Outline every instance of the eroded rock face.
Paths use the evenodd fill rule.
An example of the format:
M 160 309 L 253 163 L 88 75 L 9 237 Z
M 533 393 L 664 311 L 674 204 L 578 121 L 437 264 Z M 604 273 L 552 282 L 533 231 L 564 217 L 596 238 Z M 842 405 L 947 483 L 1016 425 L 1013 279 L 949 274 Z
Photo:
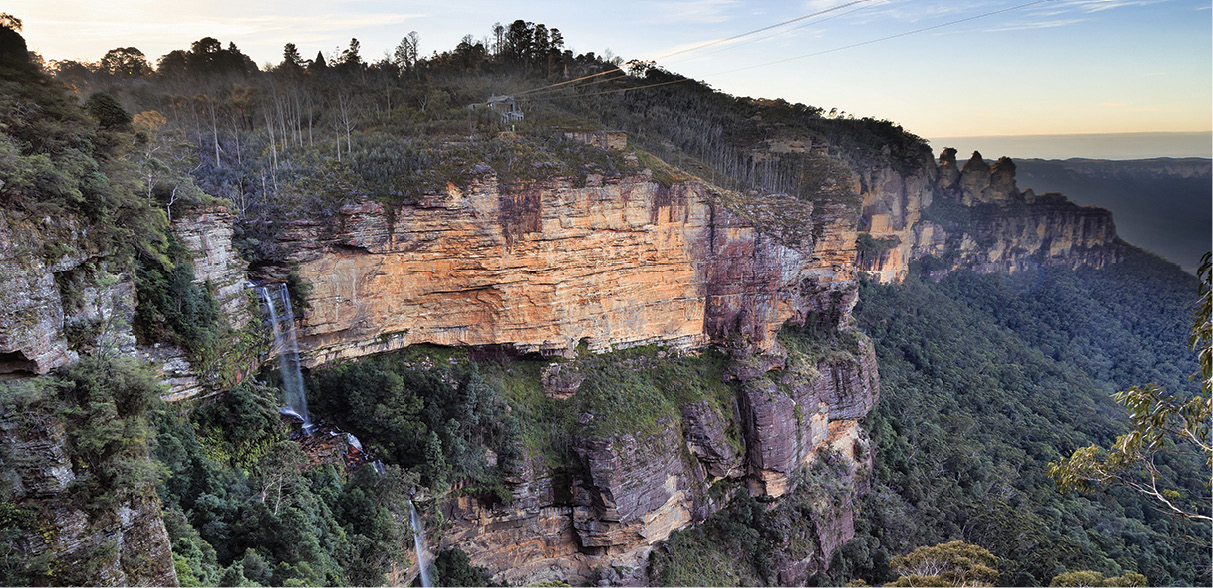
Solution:
M 671 428 L 656 436 L 638 438 L 631 434 L 605 439 L 580 439 L 575 449 L 587 469 L 587 476 L 574 498 L 575 504 L 573 518 L 581 545 L 608 554 L 631 550 L 642 544 L 651 544 L 667 537 L 671 532 L 688 524 L 692 519 L 693 499 L 699 492 L 693 491 L 691 485 L 703 482 L 702 471 L 686 461 L 682 452 L 670 448 L 679 448 L 682 441 L 678 430 Z
M 870 441 L 859 422 L 854 420 L 838 420 L 830 423 L 827 438 L 818 451 L 809 456 L 807 470 L 816 467 L 817 477 L 802 479 L 792 493 L 774 507 L 770 515 L 782 523 L 785 530 L 784 545 L 773 554 L 773 563 L 778 585 L 793 586 L 804 585 L 812 575 L 829 569 L 830 556 L 854 536 L 854 520 L 856 500 L 860 494 L 868 491 L 870 472 L 873 462 L 873 452 Z
M 780 576 L 804 578 L 824 568 L 834 550 L 853 535 L 854 496 L 865 490 L 858 472 L 871 464 L 871 453 L 858 421 L 872 406 L 879 392 L 873 349 L 861 336 L 856 353 L 833 353 L 809 365 L 796 361 L 755 363 L 771 369 L 742 384 L 741 401 L 724 408 L 708 400 L 682 404 L 677 413 L 663 418 L 655 433 L 624 433 L 603 437 L 579 436 L 574 443 L 577 465 L 553 471 L 542 458 L 526 458 L 505 476 L 514 498 L 507 504 L 488 505 L 463 497 L 442 505 L 449 526 L 441 547 L 461 547 L 477 565 L 485 566 L 501 580 L 518 583 L 558 580 L 580 583 L 596 580 L 627 586 L 643 577 L 649 552 L 673 532 L 711 516 L 726 505 L 732 492 L 748 490 L 753 494 L 777 497 L 793 494 L 817 504 L 813 521 L 807 524 L 789 519 L 789 533 L 805 533 L 808 539 L 786 553 L 788 569 Z M 805 473 L 826 453 L 843 462 L 845 473 L 825 489 L 801 489 Z M 604 576 L 595 576 L 595 570 L 615 570 Z
M 858 269 L 885 282 L 901 281 L 908 272 L 908 262 L 936 240 L 935 224 L 922 221 L 922 213 L 933 204 L 940 186 L 953 186 L 959 181 L 960 173 L 956 166 L 953 152 L 950 160 L 945 157 L 938 173 L 930 166 L 917 170 L 911 174 L 904 174 L 890 167 L 871 168 L 863 172 L 863 216 L 860 224 L 871 238 L 883 244 L 881 249 L 859 252 L 856 263 Z
M 54 415 L 36 411 L 0 412 L 0 442 L 4 445 L 6 466 L 16 473 L 16 479 L 6 480 L 8 498 L 17 508 L 30 508 L 36 515 L 39 532 L 22 534 L 13 544 L 29 559 L 50 552 L 54 553 L 55 565 L 47 582 L 54 585 L 69 577 L 87 585 L 110 586 L 177 586 L 177 580 L 168 537 L 161 516 L 161 507 L 152 485 L 132 492 L 129 498 L 106 512 L 86 512 L 69 486 L 78 478 L 66 448 L 67 434 L 63 420 Z
M 853 304 L 854 212 L 839 206 L 814 212 L 810 203 L 773 195 L 769 207 L 789 206 L 807 209 L 798 217 L 814 219 L 801 236 L 759 229 L 762 219 L 749 219 L 718 203 L 721 195 L 702 182 L 684 182 L 665 187 L 641 177 L 617 178 L 595 186 L 574 187 L 563 181 L 539 182 L 502 191 L 493 176 L 483 176 L 465 189 L 455 188 L 391 210 L 370 202 L 347 205 L 334 220 L 293 224 L 284 242 L 313 288 L 299 343 L 312 364 L 426 343 L 456 346 L 503 344 L 525 352 L 569 354 L 583 341 L 592 352 L 656 342 L 676 348 L 693 348 L 714 341 L 769 349 L 781 324 L 819 310 L 834 323 L 845 321 Z
M 682 405 L 680 409 L 688 449 L 704 467 L 709 476 L 716 478 L 735 478 L 744 474 L 741 448 L 735 445 L 728 434 L 728 428 L 731 422 L 736 423 L 739 417 L 734 413 L 732 420 L 714 410 L 707 401 L 703 401 Z
M 1121 242 L 1117 236 L 1111 213 L 1104 209 L 1074 205 L 1059 194 L 1046 194 L 1035 197 L 1025 214 L 989 217 L 978 220 L 972 231 L 964 233 L 956 246 L 949 243 L 946 252 L 955 255 L 954 265 L 984 272 L 1012 272 L 1048 266 L 1101 268 L 1122 259 Z
M 212 291 L 223 318 L 231 328 L 238 330 L 245 328 L 254 315 L 250 306 L 247 286 L 248 278 L 248 263 L 241 258 L 232 243 L 234 217 L 224 206 L 185 211 L 172 221 L 172 231 L 190 253 L 194 272 L 194 283 L 206 286 Z M 155 344 L 138 349 L 139 357 L 156 365 L 160 372 L 162 383 L 168 391 L 160 397 L 166 401 L 175 402 L 217 392 L 217 386 L 200 376 L 183 349 L 165 344 Z M 255 370 L 254 366 L 244 366 L 249 370 Z
M 874 350 L 866 339 L 859 339 L 859 352 L 853 355 L 836 354 L 818 361 L 814 368 L 790 366 L 786 369 L 770 373 L 778 377 L 758 379 L 746 383 L 741 390 L 741 410 L 750 467 L 753 473 L 753 482 L 758 493 L 779 497 L 788 491 L 790 477 L 797 468 L 808 463 L 811 457 L 823 447 L 829 435 L 829 426 L 832 421 L 860 419 L 871 410 L 879 396 L 879 383 Z
M 1124 257 L 1109 210 L 1075 205 L 1058 194 L 1036 194 L 1030 190 L 1020 190 L 1015 181 L 1015 163 L 1006 156 L 988 166 L 977 151 L 958 171 L 954 149 L 946 149 L 940 156 L 939 167 L 927 166 L 906 176 L 888 167 L 865 171 L 863 219 L 860 223 L 876 244 L 876 249 L 858 253 L 857 268 L 883 282 L 899 282 L 908 275 L 910 260 L 934 257 L 936 273 L 963 268 L 984 272 L 1014 272 L 1048 266 L 1101 268 Z
M 314 363 L 394 349 L 421 342 L 455 346 L 501 344 L 525 351 L 568 353 L 584 340 L 592 351 L 659 341 L 685 348 L 705 343 L 702 327 L 707 284 L 706 251 L 709 213 L 701 186 L 677 185 L 668 189 L 646 182 L 622 182 L 594 187 L 568 188 L 558 183 L 531 185 L 502 193 L 491 176 L 468 187 L 430 196 L 418 203 L 387 211 L 376 202 L 347 206 L 336 221 L 337 232 L 327 231 L 329 223 L 299 224 L 290 232 L 303 277 L 313 285 L 311 304 L 302 325 L 299 345 Z
M 220 306 L 223 316 L 233 328 L 242 329 L 251 318 L 246 287 L 248 279 L 248 265 L 235 250 L 232 241 L 234 216 L 224 207 L 215 207 L 190 211 L 175 219 L 172 224 L 173 233 L 191 253 L 196 283 L 212 285 L 216 301 Z
M 789 476 L 825 446 L 831 420 L 861 418 L 874 402 L 878 387 L 870 348 L 861 359 L 786 372 L 777 335 L 784 323 L 812 323 L 826 333 L 846 326 L 857 297 L 854 262 L 858 208 L 830 198 L 815 203 L 785 195 L 735 195 L 693 180 L 663 187 L 644 176 L 594 180 L 581 187 L 559 180 L 504 187 L 490 174 L 463 188 L 453 188 L 392 209 L 370 201 L 346 205 L 335 219 L 291 224 L 282 243 L 314 290 L 299 333 L 300 346 L 311 365 L 425 343 L 455 346 L 502 345 L 524 352 L 571 356 L 579 346 L 600 352 L 655 342 L 678 351 L 716 343 L 728 349 L 738 367 L 729 374 L 754 395 L 726 410 L 706 401 L 685 404 L 664 420 L 659 433 L 622 432 L 608 437 L 580 437 L 574 446 L 579 465 L 554 470 L 540 458 L 528 458 L 505 478 L 514 498 L 503 506 L 460 497 L 440 504 L 449 526 L 441 547 L 461 547 L 474 561 L 514 584 L 546 580 L 591 581 L 596 567 L 617 570 L 615 581 L 628 583 L 641 576 L 618 570 L 643 570 L 649 550 L 672 532 L 712 515 L 729 497 L 710 488 L 721 479 L 757 478 L 756 492 L 779 496 L 797 485 Z M 582 379 L 573 364 L 554 364 L 541 374 L 545 395 L 558 402 L 578 394 Z M 762 389 L 770 371 L 790 393 Z M 858 178 L 842 178 L 843 188 L 858 191 Z
M 133 279 L 127 271 L 111 267 L 105 254 L 90 251 L 88 238 L 72 219 L 21 219 L 0 210 L 0 379 L 44 374 L 77 359 L 79 352 L 103 348 L 133 353 L 134 338 L 130 328 L 134 313 L 135 291 Z
M 726 430 L 732 420 L 707 404 L 695 403 L 682 406 L 679 414 L 695 414 L 680 427 L 675 419 L 666 419 L 658 435 L 624 434 L 614 436 L 577 438 L 575 446 L 579 467 L 554 472 L 542 458 L 529 458 L 506 478 L 514 497 L 508 505 L 489 506 L 467 497 L 444 502 L 442 509 L 451 526 L 441 546 L 462 548 L 477 565 L 486 566 L 502 580 L 517 583 L 557 580 L 583 584 L 594 580 L 597 569 L 610 568 L 644 570 L 650 549 L 673 532 L 713 514 L 727 503 L 727 496 L 711 496 L 710 484 L 723 477 L 741 477 L 744 473 L 742 458 Z M 702 457 L 694 452 L 708 448 Z

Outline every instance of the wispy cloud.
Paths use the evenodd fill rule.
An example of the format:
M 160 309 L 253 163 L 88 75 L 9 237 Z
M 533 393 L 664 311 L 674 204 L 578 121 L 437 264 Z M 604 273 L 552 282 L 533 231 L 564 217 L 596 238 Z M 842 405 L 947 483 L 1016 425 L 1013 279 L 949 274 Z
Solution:
M 1060 3 L 1062 7 L 1087 12 L 1096 12 L 1131 6 L 1143 6 L 1157 3 L 1164 0 L 1066 0 Z
M 683 0 L 653 3 L 653 8 L 656 13 L 652 16 L 656 22 L 663 23 L 696 24 L 717 24 L 734 19 L 729 10 L 738 4 L 738 0 Z
M 1085 21 L 1087 19 L 1076 18 L 1071 19 L 1039 20 L 1011 23 L 995 28 L 988 29 L 988 32 L 1000 32 L 1024 30 L 1055 28 L 1077 23 Z
M 1030 11 L 1036 16 L 1054 16 L 1067 14 L 1080 13 L 1090 14 L 1128 7 L 1145 6 L 1156 4 L 1165 0 L 1063 0 L 1059 2 L 1052 2 L 1034 8 Z

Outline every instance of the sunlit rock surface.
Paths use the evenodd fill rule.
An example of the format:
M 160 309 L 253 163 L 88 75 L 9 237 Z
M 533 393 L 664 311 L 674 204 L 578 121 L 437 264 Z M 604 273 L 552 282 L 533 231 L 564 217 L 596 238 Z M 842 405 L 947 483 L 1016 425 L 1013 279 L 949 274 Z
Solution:
M 313 364 L 425 343 L 448 345 L 507 345 L 519 351 L 569 355 L 583 342 L 591 352 L 656 342 L 687 349 L 714 342 L 766 348 L 774 343 L 773 335 L 788 319 L 801 320 L 811 311 L 828 311 L 834 320 L 844 320 L 854 303 L 853 249 L 855 212 L 837 207 L 814 213 L 812 204 L 776 195 L 753 209 L 798 206 L 813 230 L 793 238 L 760 228 L 763 218 L 751 219 L 720 203 L 722 196 L 707 185 L 692 181 L 663 186 L 641 177 L 620 178 L 581 188 L 562 181 L 538 182 L 502 190 L 490 175 L 463 189 L 454 188 L 393 209 L 369 202 L 346 205 L 335 219 L 293 224 L 285 242 L 313 290 L 300 334 L 301 349 Z
M 888 167 L 877 167 L 864 172 L 862 229 L 871 239 L 868 249 L 860 248 L 857 268 L 883 282 L 899 282 L 907 277 L 911 260 L 924 260 L 926 271 L 938 273 L 966 267 L 981 272 L 1017 272 L 1047 266 L 1100 268 L 1122 259 L 1123 242 L 1117 236 L 1111 213 L 1104 209 L 1074 204 L 1059 194 L 1036 194 L 1031 190 L 1020 190 L 1015 182 L 1015 163 L 1005 156 L 989 166 L 977 152 L 958 170 L 954 150 L 948 149 L 941 154 L 938 167 L 925 166 L 906 174 Z

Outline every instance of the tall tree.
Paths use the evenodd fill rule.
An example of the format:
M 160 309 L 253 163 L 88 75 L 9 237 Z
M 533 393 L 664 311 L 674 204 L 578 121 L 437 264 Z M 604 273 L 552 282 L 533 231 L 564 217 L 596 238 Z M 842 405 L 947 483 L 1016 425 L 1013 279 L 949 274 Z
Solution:
M 507 60 L 515 64 L 521 64 L 528 60 L 531 54 L 531 49 L 534 38 L 533 29 L 533 24 L 520 19 L 513 22 L 506 33 L 505 42 Z
M 360 52 L 361 43 L 355 38 L 351 38 L 348 48 L 341 53 L 341 65 L 353 68 L 361 68 L 364 64 Z
M 394 52 L 394 60 L 401 70 L 411 70 L 416 64 L 418 52 L 419 36 L 416 31 L 411 31 L 401 39 Z
M 135 47 L 113 48 L 102 58 L 99 64 L 100 71 L 119 78 L 143 78 L 149 76 L 153 71 L 144 54 Z
M 282 68 L 287 71 L 298 71 L 302 69 L 304 64 L 303 60 L 294 42 L 284 44 Z
M 505 27 L 499 22 L 493 24 L 492 30 L 494 39 L 493 53 L 495 57 L 500 57 L 503 47 L 505 32 Z

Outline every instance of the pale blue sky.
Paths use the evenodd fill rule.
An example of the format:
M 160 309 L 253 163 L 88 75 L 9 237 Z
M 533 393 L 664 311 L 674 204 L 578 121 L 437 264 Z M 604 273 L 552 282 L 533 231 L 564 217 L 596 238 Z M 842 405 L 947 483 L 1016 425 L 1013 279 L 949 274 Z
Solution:
M 1118 132 L 1207 131 L 1213 128 L 1213 30 L 1209 0 L 1051 0 L 1003 13 L 848 49 L 835 49 L 1022 5 L 1031 0 L 866 0 L 830 13 L 744 38 L 660 60 L 663 65 L 732 94 L 784 99 L 897 121 L 921 136 L 998 135 Z M 154 59 L 206 35 L 233 42 L 260 63 L 280 61 L 282 44 L 294 41 L 308 58 L 320 50 L 327 55 L 357 36 L 366 58 L 378 58 L 411 29 L 420 32 L 422 53 L 452 48 L 464 34 L 487 38 L 494 22 L 508 24 L 518 18 L 559 28 L 575 52 L 610 50 L 625 59 L 654 59 L 679 50 L 846 4 L 851 0 L 764 2 L 736 0 L 674 0 L 650 2 L 351 1 L 333 0 L 83 2 L 70 0 L 10 0 L 4 10 L 24 19 L 26 41 L 48 59 L 98 59 L 110 48 L 134 45 Z M 761 64 L 807 55 L 770 66 Z

